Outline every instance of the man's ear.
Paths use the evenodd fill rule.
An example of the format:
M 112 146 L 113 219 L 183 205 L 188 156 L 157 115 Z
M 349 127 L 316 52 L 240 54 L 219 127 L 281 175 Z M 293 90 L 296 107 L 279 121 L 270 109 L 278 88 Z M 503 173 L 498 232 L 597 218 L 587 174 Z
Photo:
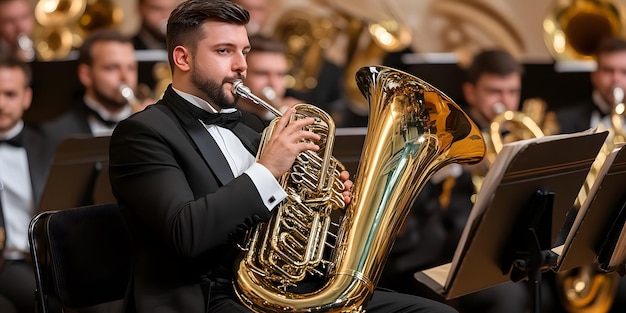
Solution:
M 78 65 L 78 67 L 77 71 L 78 77 L 82 85 L 86 87 L 90 86 L 93 84 L 92 79 L 90 73 L 90 69 L 89 65 L 82 63 Z
M 468 105 L 473 106 L 473 103 L 475 103 L 475 86 L 469 82 L 465 82 L 462 86 L 463 93 L 464 97 L 465 100 Z
M 28 108 L 30 108 L 32 101 L 32 88 L 28 87 L 25 90 L 23 101 L 23 103 L 22 105 L 25 112 Z
M 191 55 L 188 49 L 182 46 L 176 46 L 173 51 L 172 53 L 173 57 L 173 62 L 176 67 L 182 71 L 185 72 L 189 71 L 191 67 L 190 65 L 192 56 Z

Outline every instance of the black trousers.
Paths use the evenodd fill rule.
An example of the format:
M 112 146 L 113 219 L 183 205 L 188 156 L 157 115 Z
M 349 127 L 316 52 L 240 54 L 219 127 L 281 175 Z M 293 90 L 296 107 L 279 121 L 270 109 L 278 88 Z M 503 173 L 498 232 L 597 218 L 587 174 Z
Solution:
M 407 313 L 411 312 L 420 313 L 456 313 L 457 311 L 449 306 L 439 302 L 421 297 L 383 290 L 376 290 L 365 310 L 369 313 Z M 252 312 L 239 302 L 234 294 L 222 293 L 212 293 L 208 312 Z
M 0 312 L 9 312 L 30 313 L 35 312 L 35 292 L 36 286 L 33 267 L 30 263 L 23 260 L 7 260 L 0 272 Z

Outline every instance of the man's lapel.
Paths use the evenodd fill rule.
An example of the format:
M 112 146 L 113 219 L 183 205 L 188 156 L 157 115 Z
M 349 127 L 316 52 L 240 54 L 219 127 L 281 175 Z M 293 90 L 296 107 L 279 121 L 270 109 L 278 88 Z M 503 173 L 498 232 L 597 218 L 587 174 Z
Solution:
M 170 85 L 166 91 L 163 99 L 165 104 L 173 111 L 180 121 L 204 159 L 207 164 L 217 177 L 222 185 L 226 184 L 234 178 L 228 163 L 216 142 L 204 127 L 200 121 L 193 117 L 190 110 L 186 110 L 187 106 L 192 105 L 177 95 Z

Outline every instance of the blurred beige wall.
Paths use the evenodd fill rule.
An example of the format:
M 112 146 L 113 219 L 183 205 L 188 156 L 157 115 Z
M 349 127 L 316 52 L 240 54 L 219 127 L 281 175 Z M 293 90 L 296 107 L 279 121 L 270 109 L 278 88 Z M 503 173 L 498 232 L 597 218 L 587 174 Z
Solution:
M 269 24 L 264 31 L 270 33 L 276 22 L 285 11 L 294 8 L 306 8 L 310 14 L 329 17 L 334 12 L 342 12 L 365 22 L 394 18 L 410 28 L 412 36 L 411 49 L 420 52 L 454 52 L 462 58 L 484 48 L 499 47 L 507 49 L 522 59 L 531 62 L 548 62 L 553 59 L 544 42 L 543 22 L 550 12 L 555 11 L 555 6 L 569 4 L 574 0 L 395 0 L 268 0 L 272 9 Z M 124 11 L 124 19 L 119 27 L 122 32 L 132 35 L 138 28 L 140 23 L 136 10 L 137 0 L 112 0 Z M 345 47 L 346 39 L 339 36 L 334 47 L 336 51 L 328 50 L 329 55 L 335 53 L 337 58 L 341 58 L 341 52 Z M 605 0 L 622 8 L 626 7 L 626 0 Z

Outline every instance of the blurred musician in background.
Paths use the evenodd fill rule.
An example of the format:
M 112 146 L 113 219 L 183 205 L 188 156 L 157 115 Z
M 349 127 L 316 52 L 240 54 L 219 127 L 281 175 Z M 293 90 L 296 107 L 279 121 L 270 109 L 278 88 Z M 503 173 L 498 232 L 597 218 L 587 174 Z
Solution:
M 476 191 L 472 179 L 472 170 L 457 164 L 452 164 L 435 173 L 418 198 L 405 224 L 404 231 L 396 241 L 381 281 L 381 285 L 404 292 L 415 292 L 424 288 L 413 277 L 414 272 L 425 269 L 451 261 L 462 232 L 473 205 L 471 198 Z M 475 123 L 484 130 L 488 129 L 491 120 L 502 110 L 517 110 L 520 102 L 523 67 L 512 55 L 505 51 L 496 49 L 483 51 L 475 56 L 467 72 L 467 80 L 462 87 L 468 107 L 468 113 Z M 525 282 L 507 282 L 455 299 L 451 303 L 461 312 L 524 313 L 528 311 L 528 297 Z
M 284 43 L 272 39 L 263 35 L 256 34 L 249 37 L 251 49 L 247 56 L 248 69 L 245 82 L 247 87 L 249 87 L 252 93 L 261 97 L 267 102 L 271 104 L 277 109 L 282 112 L 297 103 L 303 102 L 286 95 L 287 90 L 285 79 L 289 71 L 289 66 L 286 54 L 286 49 Z M 270 112 L 261 106 L 253 103 L 246 99 L 240 99 L 237 106 L 241 109 L 257 115 L 267 122 L 276 117 Z
M 137 84 L 137 64 L 131 39 L 114 30 L 100 30 L 91 34 L 84 42 L 79 51 L 77 75 L 85 90 L 83 97 L 63 114 L 56 119 L 43 125 L 44 129 L 54 142 L 58 143 L 70 135 L 83 134 L 89 134 L 95 136 L 109 136 L 118 122 L 128 117 L 133 113 L 143 109 L 150 99 L 143 102 L 136 100 L 130 91 L 136 90 Z M 124 92 L 130 92 L 130 96 L 123 96 Z
M 32 61 L 35 57 L 35 52 L 32 40 L 32 36 L 35 26 L 35 19 L 34 14 L 33 1 L 27 0 L 0 0 L 0 51 L 14 54 L 24 61 Z
M 323 54 L 319 56 L 319 72 L 315 73 L 316 77 L 316 82 L 314 87 L 303 90 L 292 88 L 288 89 L 287 94 L 292 97 L 317 106 L 333 116 L 334 117 L 338 127 L 343 126 L 343 117 L 337 115 L 347 110 L 346 107 L 345 93 L 343 87 L 344 67 L 330 60 Z M 250 12 L 250 23 L 246 26 L 249 34 L 261 33 L 273 38 L 278 38 L 279 29 L 269 29 L 268 23 L 270 10 L 277 5 L 276 0 L 230 0 L 240 5 Z M 318 42 L 312 42 L 309 46 L 318 45 Z M 308 5 L 314 6 L 314 3 L 308 3 Z M 290 42 L 285 42 L 287 48 Z M 311 11 L 315 11 L 312 6 Z
M 245 26 L 250 36 L 258 33 L 262 33 L 265 29 L 270 13 L 271 0 L 230 0 L 233 2 L 245 8 L 249 12 L 250 16 L 250 22 Z
M 48 146 L 39 131 L 25 124 L 22 119 L 23 113 L 30 107 L 32 95 L 31 84 L 31 70 L 29 66 L 14 55 L 0 52 L 0 213 L 0 304 L 0 312 L 6 313 L 17 312 L 22 313 L 35 312 L 35 299 L 34 295 L 35 285 L 34 271 L 29 258 L 29 249 L 27 236 L 30 219 L 34 214 L 43 190 L 48 170 L 47 159 L 50 151 L 45 151 Z
M 142 50 L 157 49 L 166 50 L 166 38 L 165 36 L 168 16 L 171 12 L 181 0 L 138 0 L 137 10 L 141 20 L 141 26 L 137 34 L 132 38 L 133 44 L 136 50 Z
M 560 106 L 556 111 L 559 124 L 563 133 L 570 133 L 585 130 L 602 124 L 605 130 L 611 125 L 610 118 L 610 114 L 616 101 L 613 92 L 616 87 L 620 87 L 624 92 L 626 89 L 626 40 L 619 38 L 608 38 L 601 42 L 599 46 L 595 57 L 597 65 L 596 69 L 590 74 L 590 79 L 593 89 L 591 98 L 569 105 Z

